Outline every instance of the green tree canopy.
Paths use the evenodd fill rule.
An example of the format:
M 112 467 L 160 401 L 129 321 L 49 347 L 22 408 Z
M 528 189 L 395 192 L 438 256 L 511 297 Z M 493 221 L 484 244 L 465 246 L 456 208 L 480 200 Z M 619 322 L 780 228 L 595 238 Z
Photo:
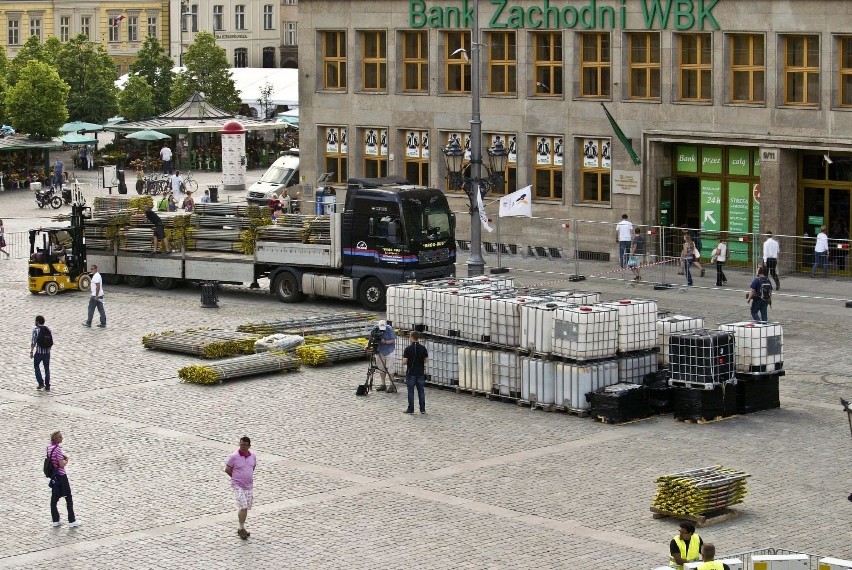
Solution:
M 70 88 L 60 77 L 54 68 L 45 63 L 33 60 L 22 69 L 19 81 L 7 91 L 5 100 L 7 112 L 11 125 L 19 132 L 28 134 L 30 138 L 38 140 L 48 140 L 59 134 L 59 128 L 68 120 L 67 101 Z
M 37 36 L 30 36 L 9 64 L 6 79 L 9 86 L 14 86 L 20 78 L 23 70 L 29 62 L 34 60 L 47 63 L 45 57 L 43 48 Z
M 174 73 L 172 72 L 173 62 L 155 36 L 147 36 L 137 55 L 137 59 L 131 64 L 130 69 L 131 74 L 138 74 L 145 78 L 148 83 L 153 89 L 153 98 L 155 113 L 159 114 L 169 110 L 172 106 L 170 100 L 171 93 L 174 80 Z
M 4 46 L 0 45 L 0 80 L 5 81 L 8 72 L 8 68 L 9 62 L 7 58 L 7 54 Z
M 43 61 L 53 66 L 53 67 L 58 68 L 62 46 L 61 41 L 55 36 L 50 36 L 45 42 L 42 49 L 43 51 Z
M 185 71 L 177 75 L 172 90 L 171 101 L 173 107 L 181 104 L 195 92 L 203 93 L 207 101 L 213 105 L 234 113 L 238 112 L 241 106 L 241 100 L 231 76 L 225 50 L 216 44 L 214 35 L 209 32 L 198 32 L 184 55 Z
M 102 123 L 118 111 L 117 89 L 114 83 L 117 78 L 115 64 L 102 45 L 89 41 L 85 35 L 81 34 L 63 44 L 59 59 L 58 71 L 60 76 L 70 87 L 68 98 L 68 112 L 71 120 L 80 120 L 97 123 Z
M 131 75 L 124 89 L 119 95 L 119 109 L 122 116 L 127 120 L 133 121 L 151 116 L 155 114 L 155 107 L 153 99 L 153 90 L 144 77 L 137 75 Z

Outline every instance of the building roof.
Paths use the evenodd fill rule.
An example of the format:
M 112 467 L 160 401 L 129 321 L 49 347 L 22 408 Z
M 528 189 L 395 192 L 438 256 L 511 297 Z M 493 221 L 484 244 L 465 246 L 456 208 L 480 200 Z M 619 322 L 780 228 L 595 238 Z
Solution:
M 24 150 L 31 149 L 48 149 L 57 147 L 63 144 L 57 140 L 40 141 L 29 139 L 26 135 L 18 134 L 3 136 L 0 140 L 0 151 Z

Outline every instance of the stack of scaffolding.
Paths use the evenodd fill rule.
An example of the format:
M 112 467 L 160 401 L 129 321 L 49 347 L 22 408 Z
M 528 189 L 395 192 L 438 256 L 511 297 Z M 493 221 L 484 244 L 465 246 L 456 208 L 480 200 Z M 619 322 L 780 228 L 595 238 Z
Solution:
M 276 372 L 293 371 L 298 370 L 300 366 L 300 361 L 291 354 L 280 352 L 265 352 L 261 354 L 255 354 L 231 358 L 204 365 L 191 365 L 181 368 L 177 373 L 182 382 L 205 384 L 217 383 L 224 380 Z
M 698 517 L 724 510 L 742 502 L 746 492 L 745 480 L 750 475 L 741 471 L 718 465 L 662 476 L 656 480 L 658 487 L 650 510 L 661 514 Z
M 153 227 L 149 220 L 142 214 L 134 213 L 119 231 L 119 249 L 125 251 L 150 252 Z M 180 249 L 185 239 L 191 215 L 181 212 L 157 212 L 162 221 L 165 231 L 165 237 L 169 239 L 170 245 L 173 249 Z
M 170 331 L 145 335 L 142 339 L 143 347 L 150 349 L 188 354 L 210 359 L 223 358 L 241 354 L 253 354 L 255 350 L 255 343 L 262 335 L 248 333 L 220 330 L 192 329 L 183 331 Z
M 349 360 L 361 359 L 366 357 L 366 349 L 368 342 L 366 338 L 359 338 L 312 345 L 305 345 L 298 347 L 295 351 L 296 355 L 302 363 L 312 365 L 320 365 Z
M 191 216 L 189 229 L 187 227 L 186 250 L 205 251 L 230 252 L 250 255 L 254 253 L 259 229 L 272 223 L 270 210 L 262 207 L 221 203 L 203 203 L 196 206 Z
M 269 225 L 258 229 L 258 238 L 266 241 L 314 244 L 330 244 L 330 217 L 326 215 L 320 215 L 285 214 L 280 216 L 274 225 Z
M 286 334 L 301 334 L 307 331 L 320 330 L 328 330 L 330 325 L 371 321 L 376 318 L 374 313 L 354 311 L 350 311 L 329 315 L 271 321 L 264 321 L 239 325 L 236 331 L 268 335 L 277 333 Z

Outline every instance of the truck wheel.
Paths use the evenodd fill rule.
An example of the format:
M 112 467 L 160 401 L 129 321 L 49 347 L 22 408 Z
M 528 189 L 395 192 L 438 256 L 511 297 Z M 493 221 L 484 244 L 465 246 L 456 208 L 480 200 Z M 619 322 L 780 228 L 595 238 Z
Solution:
M 154 287 L 161 290 L 169 290 L 174 288 L 177 284 L 177 280 L 173 278 L 163 277 L 152 277 L 151 280 Z
M 145 276 L 137 276 L 129 275 L 125 277 L 125 282 L 130 286 L 136 288 L 142 288 L 147 286 L 148 282 L 148 278 Z
M 89 291 L 91 286 L 91 278 L 88 274 L 84 274 L 79 277 L 78 282 L 78 287 L 80 291 Z
M 360 288 L 359 296 L 359 300 L 365 309 L 373 311 L 379 311 L 385 309 L 386 301 L 386 291 L 385 287 L 380 280 L 374 277 L 371 277 L 364 280 Z
M 293 303 L 300 302 L 304 299 L 304 295 L 299 289 L 295 276 L 288 272 L 281 272 L 276 276 L 272 285 L 272 290 L 283 303 Z
M 59 286 L 56 282 L 50 281 L 52 282 L 47 282 L 44 286 L 44 290 L 47 295 L 53 296 L 57 294 L 59 290 Z

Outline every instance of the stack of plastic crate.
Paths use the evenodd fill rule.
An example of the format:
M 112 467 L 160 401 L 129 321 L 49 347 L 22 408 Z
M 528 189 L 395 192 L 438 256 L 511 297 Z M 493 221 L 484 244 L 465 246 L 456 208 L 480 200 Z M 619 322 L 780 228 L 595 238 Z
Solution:
M 780 407 L 779 377 L 784 375 L 783 364 L 783 327 L 776 323 L 762 323 L 749 321 L 721 325 L 720 329 L 731 332 L 735 338 L 735 359 L 737 382 L 737 412 L 742 414 Z
M 677 419 L 706 420 L 733 415 L 736 411 L 736 390 L 732 383 L 735 379 L 734 350 L 734 335 L 726 331 L 702 329 L 671 334 L 669 339 L 670 359 L 670 381 L 674 414 Z

